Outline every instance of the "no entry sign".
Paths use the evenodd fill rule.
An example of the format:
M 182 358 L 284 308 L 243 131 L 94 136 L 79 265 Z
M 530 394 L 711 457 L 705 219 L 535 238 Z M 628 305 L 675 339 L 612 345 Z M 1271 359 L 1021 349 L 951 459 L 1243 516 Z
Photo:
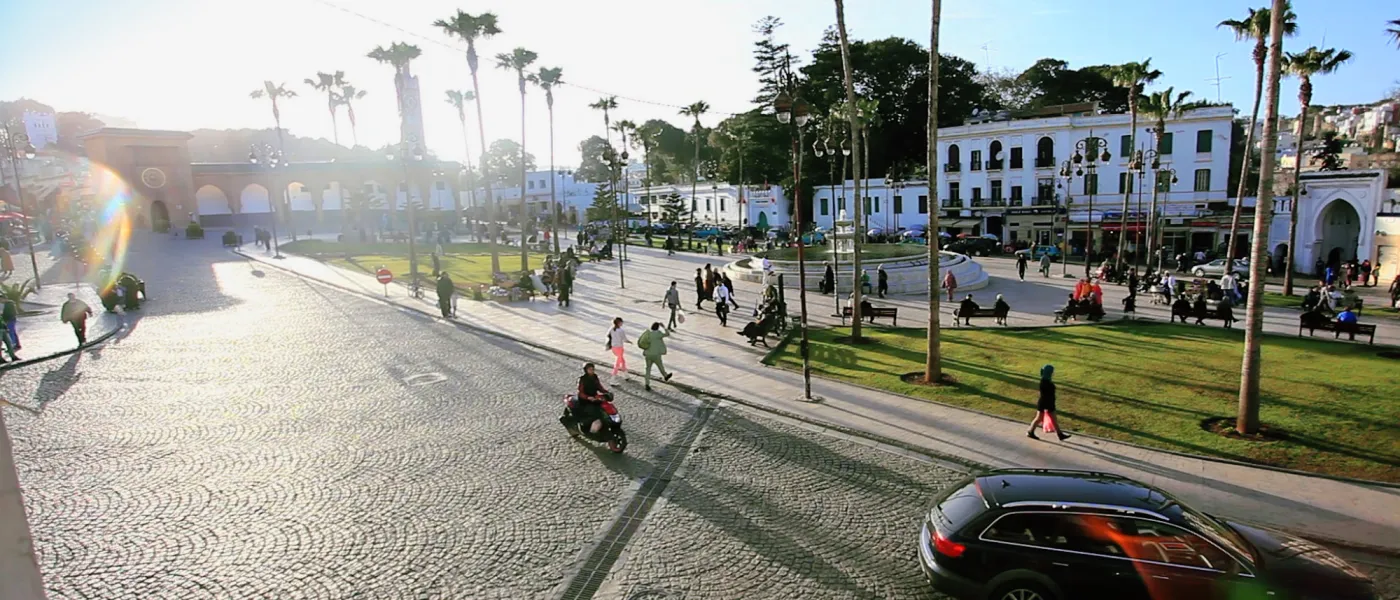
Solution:
M 385 296 L 388 297 L 388 286 L 393 280 L 393 273 L 385 267 L 381 267 L 376 270 L 376 278 L 378 282 L 385 286 Z

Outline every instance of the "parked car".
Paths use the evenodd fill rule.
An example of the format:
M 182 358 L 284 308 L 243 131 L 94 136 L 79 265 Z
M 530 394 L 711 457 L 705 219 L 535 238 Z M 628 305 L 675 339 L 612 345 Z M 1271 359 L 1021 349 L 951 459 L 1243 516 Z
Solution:
M 963 480 L 938 496 L 923 523 L 917 544 L 920 566 L 933 587 L 961 599 L 1069 600 L 1082 598 L 1224 600 L 1240 598 L 1367 600 L 1378 598 L 1371 580 L 1328 550 L 1289 534 L 1225 520 L 1196 511 L 1158 489 L 1120 476 L 1099 473 L 1035 469 L 995 470 Z
M 1050 256 L 1052 260 L 1059 260 L 1061 257 L 1061 251 L 1058 246 L 1045 244 L 1035 246 L 1030 250 L 1032 258 L 1038 260 L 1041 256 L 1048 255 Z
M 1211 276 L 1215 277 L 1224 276 L 1226 259 L 1220 258 L 1196 266 L 1192 268 L 1191 273 L 1197 277 L 1204 277 Z M 1237 259 L 1233 261 L 1232 270 L 1243 278 L 1248 278 L 1250 269 L 1247 260 Z
M 968 237 L 966 238 L 958 239 L 948 244 L 944 249 L 948 251 L 964 254 L 971 256 L 988 256 L 1001 253 L 1001 246 L 998 241 L 981 237 Z

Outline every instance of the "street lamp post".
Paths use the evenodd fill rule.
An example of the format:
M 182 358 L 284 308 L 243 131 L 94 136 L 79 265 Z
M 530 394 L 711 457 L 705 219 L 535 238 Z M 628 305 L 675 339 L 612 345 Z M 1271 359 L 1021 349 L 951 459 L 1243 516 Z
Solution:
M 835 181 L 835 163 L 828 160 L 829 172 L 829 200 L 833 212 L 832 227 L 830 231 L 830 237 L 828 242 L 833 262 L 832 294 L 835 301 L 835 312 L 832 317 L 841 317 L 840 296 L 837 287 L 839 280 L 839 254 L 836 250 L 835 225 L 836 219 L 835 212 L 837 209 L 834 185 Z M 822 139 L 818 147 L 818 141 L 814 140 L 813 147 L 814 155 L 819 158 L 829 155 L 834 159 L 838 156 L 838 151 L 829 148 L 827 139 Z M 844 168 L 844 157 L 842 157 L 843 164 Z
M 628 154 L 625 148 L 620 155 L 609 145 L 604 149 L 601 159 L 608 166 L 612 180 L 611 192 L 613 196 L 612 222 L 609 229 L 611 239 L 616 243 L 619 238 L 618 234 L 619 226 L 618 217 L 620 200 L 616 189 L 620 171 L 626 164 Z M 625 276 L 622 250 L 620 247 L 617 254 L 618 258 L 620 288 L 625 288 Z M 626 245 L 626 233 L 621 236 L 621 244 Z
M 409 249 L 410 289 L 415 297 L 419 295 L 419 274 L 416 256 L 416 205 L 412 197 L 412 185 L 409 166 L 411 162 L 420 162 L 425 158 L 421 146 L 407 142 L 402 142 L 398 156 L 403 172 L 406 204 L 408 216 L 407 233 Z M 394 161 L 396 157 L 392 150 L 386 154 L 386 160 Z
M 1174 169 L 1162 169 L 1159 152 L 1154 149 L 1138 150 L 1128 168 L 1139 176 L 1139 201 L 1138 212 L 1141 220 L 1142 186 L 1145 180 L 1145 175 L 1149 170 L 1154 173 L 1152 197 L 1149 209 L 1150 217 L 1144 220 L 1148 239 L 1146 252 L 1147 256 L 1145 263 L 1149 269 L 1152 265 L 1152 258 L 1161 253 L 1156 248 L 1159 229 L 1157 214 L 1158 207 L 1157 203 L 1158 193 L 1163 181 L 1169 181 L 1175 184 L 1177 180 Z M 1160 270 L 1160 259 L 1158 267 Z
M 26 134 L 12 132 L 8 123 L 0 131 L 0 140 L 9 159 L 14 173 L 14 184 L 22 220 L 22 224 L 34 274 L 35 290 L 41 289 L 40 277 L 37 268 L 37 262 L 33 246 L 33 235 L 30 229 L 30 221 L 23 194 L 19 162 L 20 158 L 33 159 L 36 155 L 36 151 Z
M 800 329 L 800 352 L 803 365 L 804 401 L 812 401 L 811 384 L 810 351 L 806 294 L 805 251 L 801 203 L 801 174 L 804 139 L 803 128 L 810 119 L 810 106 L 799 97 L 795 78 L 791 71 L 789 60 L 785 59 L 778 73 L 783 88 L 775 100 L 775 112 L 780 123 L 791 124 L 794 201 L 793 212 L 796 222 L 794 229 L 797 240 L 799 271 Z
M 1086 218 L 1085 276 L 1089 277 L 1091 270 L 1091 259 L 1093 244 L 1093 204 L 1098 186 L 1097 170 L 1099 163 L 1108 164 L 1112 158 L 1108 150 L 1108 141 L 1094 136 L 1091 128 L 1088 138 L 1080 140 L 1076 143 L 1076 151 L 1071 160 L 1074 166 L 1073 176 L 1084 178 L 1088 202 Z M 1067 215 L 1067 232 L 1068 230 L 1068 213 Z
M 274 148 L 269 144 L 265 144 L 260 147 L 254 143 L 250 148 L 249 159 L 250 163 L 263 168 L 266 174 L 269 204 L 273 210 L 272 227 L 272 233 L 274 258 L 279 259 L 284 258 L 280 253 L 280 244 L 278 239 L 277 224 L 280 215 L 281 205 L 281 200 L 276 198 L 273 193 L 275 177 L 274 171 L 279 168 L 284 168 L 286 164 L 281 151 Z

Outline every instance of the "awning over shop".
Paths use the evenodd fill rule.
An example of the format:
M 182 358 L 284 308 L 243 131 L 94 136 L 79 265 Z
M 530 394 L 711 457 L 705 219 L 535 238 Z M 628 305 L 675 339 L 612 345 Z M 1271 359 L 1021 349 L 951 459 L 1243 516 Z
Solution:
M 939 219 L 939 228 L 966 228 L 975 226 L 981 224 L 981 219 L 963 218 L 952 218 L 948 219 Z
M 1138 232 L 1145 231 L 1146 227 L 1146 223 L 1128 223 L 1126 229 L 1130 232 Z M 1102 231 L 1107 232 L 1118 232 L 1122 227 L 1117 223 L 1104 223 L 1102 226 Z

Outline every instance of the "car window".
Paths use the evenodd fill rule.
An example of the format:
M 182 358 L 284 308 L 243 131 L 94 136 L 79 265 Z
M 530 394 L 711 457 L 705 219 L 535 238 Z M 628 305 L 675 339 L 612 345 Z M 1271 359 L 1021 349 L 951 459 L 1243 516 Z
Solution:
M 1087 553 L 1119 558 L 1128 558 L 1122 548 L 1101 536 L 1090 535 L 1087 529 L 1089 525 L 1081 515 L 1034 512 L 1030 513 L 1014 513 L 998 519 L 981 536 L 988 540 L 1036 546 L 1051 549 Z
M 951 494 L 937 505 L 941 523 L 953 531 L 957 531 L 987 510 L 985 502 L 976 488 L 975 482 L 969 482 L 967 485 Z
M 1093 537 L 1119 546 L 1127 557 L 1179 566 L 1228 571 L 1234 570 L 1238 564 L 1230 556 L 1200 536 L 1169 523 L 1130 517 L 1086 517 L 1089 526 L 1087 530 Z

